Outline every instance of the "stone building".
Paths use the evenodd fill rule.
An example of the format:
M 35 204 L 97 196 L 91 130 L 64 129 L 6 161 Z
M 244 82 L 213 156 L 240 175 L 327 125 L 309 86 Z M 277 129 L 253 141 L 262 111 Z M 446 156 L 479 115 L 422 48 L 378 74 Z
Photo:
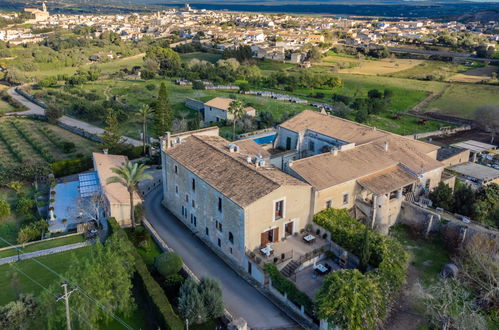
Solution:
M 234 100 L 227 98 L 217 97 L 205 103 L 204 102 L 203 117 L 206 123 L 223 121 L 224 120 L 233 120 L 233 115 L 228 112 L 230 105 Z M 247 115 L 252 117 L 256 116 L 256 110 L 251 107 L 245 107 L 244 110 Z
M 232 143 L 218 136 L 212 135 L 212 131 L 202 129 L 189 134 L 183 133 L 181 137 L 168 134 L 161 142 L 161 153 L 163 169 L 163 181 L 164 205 L 195 233 L 211 244 L 211 248 L 220 250 L 231 259 L 252 273 L 252 267 L 248 256 L 249 252 L 264 246 L 268 243 L 275 243 L 290 235 L 298 232 L 311 222 L 311 186 L 283 172 L 264 160 L 269 154 L 251 140 Z
M 356 216 L 384 232 L 397 220 L 402 200 L 414 197 L 427 192 L 436 187 L 441 180 L 444 164 L 436 160 L 438 146 L 411 139 L 336 117 L 313 111 L 306 110 L 280 125 L 277 130 L 277 136 L 274 143 L 275 149 L 282 152 L 273 152 L 270 161 L 284 171 L 312 185 L 313 189 L 312 206 L 314 215 L 327 207 L 352 209 Z

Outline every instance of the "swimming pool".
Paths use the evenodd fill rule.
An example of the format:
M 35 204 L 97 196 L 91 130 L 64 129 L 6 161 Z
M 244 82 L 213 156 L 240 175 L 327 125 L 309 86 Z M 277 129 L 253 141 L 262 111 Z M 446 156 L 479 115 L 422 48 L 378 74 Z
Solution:
M 270 134 L 272 135 L 263 136 L 253 139 L 257 144 L 261 145 L 266 144 L 273 143 L 276 137 L 276 134 Z

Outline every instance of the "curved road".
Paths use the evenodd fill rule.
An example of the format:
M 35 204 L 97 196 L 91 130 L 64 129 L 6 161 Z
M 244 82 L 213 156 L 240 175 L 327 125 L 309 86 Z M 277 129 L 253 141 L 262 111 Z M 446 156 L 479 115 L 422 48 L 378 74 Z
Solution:
M 15 88 L 9 88 L 7 92 L 10 96 L 28 108 L 27 111 L 6 113 L 6 115 L 45 115 L 45 109 L 27 99 L 16 91 Z M 69 126 L 76 127 L 82 130 L 95 135 L 100 136 L 104 131 L 104 129 L 76 119 L 67 116 L 63 116 L 58 120 L 62 123 Z M 143 142 L 124 136 L 125 142 L 134 146 L 141 146 Z
M 223 290 L 224 301 L 229 312 L 236 318 L 240 317 L 244 318 L 252 329 L 273 329 L 292 328 L 299 329 L 298 325 L 286 316 L 283 312 L 243 279 L 227 265 L 173 215 L 162 206 L 162 190 L 160 185 L 147 195 L 144 202 L 147 218 L 165 242 L 181 256 L 185 264 L 199 277 L 208 276 L 219 280 Z

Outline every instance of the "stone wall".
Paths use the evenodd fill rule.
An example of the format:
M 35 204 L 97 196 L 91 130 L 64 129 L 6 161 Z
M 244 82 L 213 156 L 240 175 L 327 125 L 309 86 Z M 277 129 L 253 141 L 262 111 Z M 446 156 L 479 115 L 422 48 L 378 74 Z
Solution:
M 45 103 L 31 95 L 26 92 L 25 91 L 18 87 L 16 87 L 15 90 L 17 93 L 34 103 L 41 107 L 45 109 L 48 107 Z
M 186 98 L 185 101 L 185 106 L 190 109 L 198 111 L 200 111 L 204 109 L 204 103 L 201 101 L 190 98 Z
M 420 139 L 433 136 L 438 136 L 443 135 L 452 134 L 463 131 L 471 130 L 471 125 L 467 124 L 458 127 L 440 130 L 418 133 L 412 135 L 406 136 L 415 139 Z

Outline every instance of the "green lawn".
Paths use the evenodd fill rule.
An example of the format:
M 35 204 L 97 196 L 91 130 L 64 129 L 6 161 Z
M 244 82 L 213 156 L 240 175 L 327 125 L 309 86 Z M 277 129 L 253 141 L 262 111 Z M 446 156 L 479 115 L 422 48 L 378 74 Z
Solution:
M 42 286 L 47 287 L 53 284 L 57 284 L 61 282 L 61 278 L 51 272 L 33 260 L 29 259 L 14 263 L 12 265 L 6 264 L 0 266 L 0 293 L 0 305 L 3 305 L 11 301 L 16 299 L 17 295 L 21 293 L 31 293 L 37 295 L 44 290 L 30 279 L 36 280 Z M 80 259 L 90 257 L 90 251 L 91 247 L 84 247 L 79 249 L 36 258 L 38 260 L 59 274 L 65 273 L 68 269 L 71 263 L 72 258 Z M 21 270 L 19 272 L 16 268 Z M 23 271 L 26 275 L 22 274 Z
M 458 73 L 466 71 L 474 67 L 472 66 L 466 66 L 462 64 L 457 64 L 452 62 L 434 61 L 428 60 L 418 65 L 408 69 L 394 73 L 388 75 L 392 77 L 406 78 L 417 79 L 429 75 L 441 76 L 445 79 L 449 77 Z
M 48 249 L 65 245 L 77 243 L 85 241 L 83 235 L 75 235 L 73 236 L 65 237 L 63 236 L 59 238 L 32 244 L 28 245 L 24 248 L 19 248 L 21 253 L 25 253 Z M 3 258 L 17 255 L 17 250 L 14 248 L 0 251 L 0 258 Z
M 5 200 L 9 203 L 11 210 L 11 215 L 4 219 L 0 220 L 0 237 L 9 242 L 10 244 L 3 242 L 5 241 L 0 240 L 0 248 L 6 247 L 11 244 L 15 245 L 17 242 L 17 238 L 18 232 L 22 225 L 26 224 L 28 220 L 16 213 L 15 210 L 18 198 L 14 190 L 4 187 L 0 187 L 0 200 Z M 22 190 L 23 194 L 31 198 L 34 196 L 34 187 L 30 185 L 25 185 Z
M 383 113 L 379 115 L 371 115 L 366 124 L 377 128 L 398 134 L 403 135 L 410 135 L 423 132 L 438 130 L 446 126 L 452 126 L 454 125 L 438 121 L 430 120 L 429 119 L 425 125 L 418 124 L 419 118 L 407 115 L 403 115 L 400 119 L 393 119 L 391 113 Z
M 442 239 L 438 237 L 428 240 L 417 238 L 409 232 L 412 230 L 408 227 L 398 225 L 391 228 L 391 235 L 399 240 L 409 254 L 409 261 L 416 269 L 418 271 L 419 279 L 425 285 L 429 285 L 438 280 L 440 271 L 444 265 L 451 262 L 449 254 Z

